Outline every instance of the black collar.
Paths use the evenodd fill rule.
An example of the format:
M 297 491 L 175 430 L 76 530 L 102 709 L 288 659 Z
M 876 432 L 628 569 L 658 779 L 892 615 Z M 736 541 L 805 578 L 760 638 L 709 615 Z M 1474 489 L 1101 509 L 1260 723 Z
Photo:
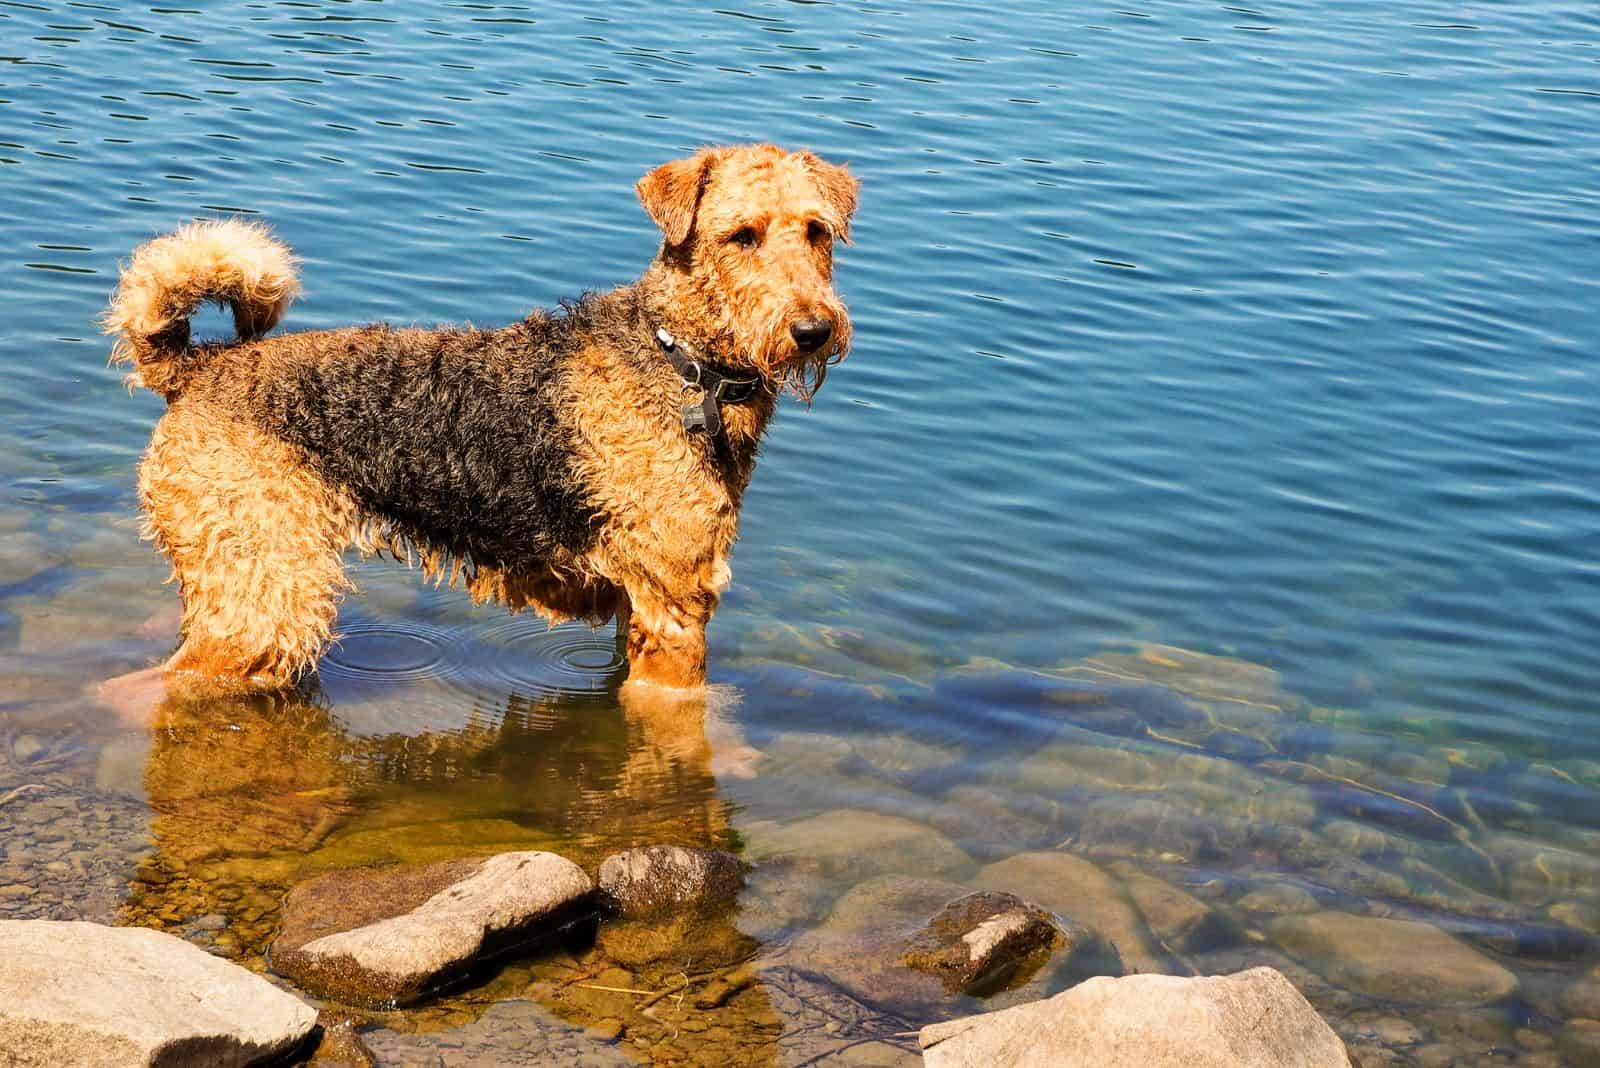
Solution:
M 734 377 L 698 358 L 689 344 L 663 328 L 656 331 L 656 341 L 684 383 L 682 413 L 684 428 L 689 432 L 705 431 L 711 438 L 720 435 L 722 428 L 720 403 L 738 404 L 749 400 L 764 385 L 761 377 L 743 378 Z

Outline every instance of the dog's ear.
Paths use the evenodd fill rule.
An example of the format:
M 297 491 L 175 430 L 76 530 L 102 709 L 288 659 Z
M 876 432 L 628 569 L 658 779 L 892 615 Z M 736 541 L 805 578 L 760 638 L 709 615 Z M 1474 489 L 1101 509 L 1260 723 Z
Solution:
M 838 237 L 847 243 L 850 239 L 850 220 L 857 207 L 860 181 L 847 170 L 845 166 L 829 163 L 808 150 L 799 154 L 807 170 L 812 176 L 824 200 L 835 216 L 831 221 Z
M 688 238 L 714 154 L 713 150 L 705 149 L 690 157 L 661 164 L 636 182 L 636 192 L 643 206 L 663 232 L 670 247 L 680 245 Z

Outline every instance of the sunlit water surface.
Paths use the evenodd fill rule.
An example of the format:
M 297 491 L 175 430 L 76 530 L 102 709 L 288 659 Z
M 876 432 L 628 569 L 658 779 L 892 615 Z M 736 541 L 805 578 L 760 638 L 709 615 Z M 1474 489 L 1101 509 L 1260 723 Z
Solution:
M 1050 907 L 1116 918 L 1143 871 L 1202 898 L 1234 931 L 1215 948 L 1186 953 L 1130 919 L 1118 946 L 1123 967 L 1218 972 L 1264 962 L 1286 970 L 1352 1042 L 1399 1063 L 1584 1063 L 1600 922 L 1600 655 L 1600 431 L 1593 357 L 1600 324 L 1600 27 L 1591 2 L 1049 5 L 764 2 L 738 7 L 268 2 L 198 8 L 52 0 L 0 0 L 0 914 L 160 925 L 259 969 L 283 889 L 329 868 L 547 846 L 591 865 L 613 848 L 658 840 L 723 845 L 762 861 L 739 915 L 712 932 L 603 931 L 599 947 L 518 963 L 442 1003 L 369 1021 L 368 1041 L 386 1063 L 797 1061 L 980 1003 L 862 1006 L 814 935 L 842 894 L 884 873 L 984 883 L 987 866 L 1031 850 L 1085 856 L 1112 874 Z M 746 506 L 732 589 L 712 627 L 709 717 L 622 706 L 608 636 L 509 617 L 390 565 L 364 564 L 319 678 L 297 696 L 165 707 L 154 729 L 124 728 L 82 695 L 95 681 L 154 662 L 173 646 L 175 594 L 137 528 L 134 467 L 161 400 L 124 392 L 93 322 L 134 244 L 195 215 L 264 217 L 303 255 L 306 296 L 289 315 L 293 329 L 366 321 L 495 323 L 639 272 L 657 240 L 630 187 L 648 167 L 707 142 L 803 144 L 851 165 L 865 185 L 853 246 L 839 256 L 857 344 L 810 412 L 791 406 L 775 424 Z M 1481 967 L 1515 975 L 1511 995 L 1403 1004 L 1282 931 L 1300 910 L 1423 920 L 1453 933 Z M 717 1009 L 596 991 L 581 978 L 656 989 L 755 957 L 782 965 Z M 915 1060 L 903 1036 L 845 1051 L 865 1064 Z

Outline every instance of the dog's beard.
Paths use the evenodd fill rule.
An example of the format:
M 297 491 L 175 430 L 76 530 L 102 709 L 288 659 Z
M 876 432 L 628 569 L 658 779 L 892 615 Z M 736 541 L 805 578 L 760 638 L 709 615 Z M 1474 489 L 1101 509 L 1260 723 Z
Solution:
M 786 307 L 776 309 L 767 316 L 744 349 L 747 359 L 775 391 L 788 391 L 808 405 L 820 389 L 831 366 L 843 360 L 849 351 L 851 332 L 849 318 L 842 304 L 832 300 L 817 309 L 833 323 L 833 332 L 827 344 L 810 353 L 801 352 L 789 331 L 793 309 Z

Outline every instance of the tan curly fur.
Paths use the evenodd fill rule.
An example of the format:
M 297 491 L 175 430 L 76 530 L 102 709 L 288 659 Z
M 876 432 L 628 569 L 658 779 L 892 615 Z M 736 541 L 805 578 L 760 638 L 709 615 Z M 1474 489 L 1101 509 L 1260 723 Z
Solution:
M 121 272 L 119 285 L 102 320 L 106 333 L 119 335 L 111 359 L 132 368 L 128 377 L 130 385 L 142 385 L 170 398 L 180 391 L 185 365 L 182 356 L 189 344 L 188 321 L 206 301 L 231 307 L 238 336 L 247 340 L 274 328 L 299 290 L 295 259 L 287 246 L 275 239 L 265 224 L 228 219 L 196 221 L 139 247 Z

